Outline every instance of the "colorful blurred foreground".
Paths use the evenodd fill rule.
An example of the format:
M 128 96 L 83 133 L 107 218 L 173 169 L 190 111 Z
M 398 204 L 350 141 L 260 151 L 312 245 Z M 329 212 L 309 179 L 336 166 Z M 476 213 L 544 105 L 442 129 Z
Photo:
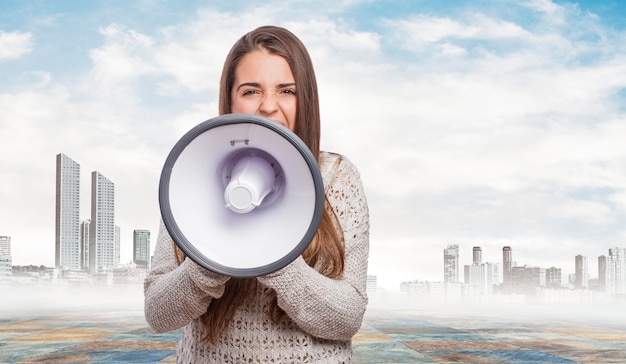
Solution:
M 502 307 L 497 305 L 466 307 L 451 305 L 403 307 L 385 304 L 382 300 L 376 300 L 370 305 L 361 329 L 354 339 L 355 363 L 622 363 L 626 363 L 626 323 L 625 306 L 568 306 Z M 50 290 L 35 292 L 20 292 L 13 290 L 11 298 L 0 301 L 0 363 L 24 363 L 35 362 L 60 363 L 175 363 L 175 352 L 180 331 L 157 334 L 150 329 L 143 316 L 141 288 L 135 286 L 122 289 L 67 289 L 61 294 L 52 294 Z

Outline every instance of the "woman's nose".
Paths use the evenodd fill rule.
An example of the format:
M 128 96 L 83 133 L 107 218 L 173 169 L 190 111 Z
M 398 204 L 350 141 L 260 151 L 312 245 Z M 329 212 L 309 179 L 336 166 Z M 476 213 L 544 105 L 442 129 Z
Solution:
M 271 114 L 277 110 L 277 102 L 274 96 L 269 95 L 265 96 L 264 96 L 261 102 L 259 109 L 262 114 Z

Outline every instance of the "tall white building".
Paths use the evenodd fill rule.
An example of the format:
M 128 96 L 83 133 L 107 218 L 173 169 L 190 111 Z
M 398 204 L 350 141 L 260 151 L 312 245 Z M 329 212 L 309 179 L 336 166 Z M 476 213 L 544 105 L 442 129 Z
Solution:
M 444 283 L 459 283 L 459 249 L 458 245 L 449 245 L 444 251 Z
M 493 293 L 494 286 L 498 285 L 499 281 L 499 273 L 498 264 L 494 263 L 487 262 L 483 264 L 484 274 L 484 292 L 489 294 Z
M 503 278 L 503 286 L 504 290 L 508 292 L 512 291 L 513 287 L 512 271 L 513 265 L 512 248 L 509 246 L 504 246 L 502 250 Z
M 376 297 L 377 295 L 378 288 L 377 287 L 377 276 L 375 275 L 367 275 L 366 280 L 366 292 L 369 297 Z
M 11 244 L 11 236 L 0 236 L 0 281 L 4 277 L 10 277 L 12 274 L 12 267 Z
M 115 214 L 115 202 L 114 183 L 98 172 L 92 172 L 91 199 L 91 217 L 89 235 L 90 242 L 89 247 L 89 272 L 92 274 L 110 271 L 115 267 L 116 259 L 116 237 Z
M 616 292 L 621 294 L 626 293 L 626 248 L 617 248 L 609 249 L 609 255 L 614 268 L 614 272 Z
M 11 256 L 11 237 L 9 236 L 0 236 L 0 256 Z
M 578 255 L 575 258 L 575 289 L 587 289 L 588 287 L 589 279 L 587 258 L 586 256 Z
M 79 217 L 80 207 L 80 165 L 72 159 L 61 153 L 56 156 L 56 204 L 55 235 L 55 266 L 75 270 L 81 269 L 80 260 L 80 221 Z
M 598 259 L 599 281 L 600 289 L 609 293 L 616 293 L 621 294 L 626 293 L 626 248 L 616 248 L 618 247 L 609 249 L 609 256 L 600 256 Z
M 150 269 L 150 231 L 146 230 L 133 230 L 133 261 L 137 266 L 139 268 Z

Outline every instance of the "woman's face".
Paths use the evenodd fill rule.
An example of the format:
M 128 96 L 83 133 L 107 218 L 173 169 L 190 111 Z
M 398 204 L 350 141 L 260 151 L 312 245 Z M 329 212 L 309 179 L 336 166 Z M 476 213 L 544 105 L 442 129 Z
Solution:
M 296 119 L 297 101 L 295 79 L 287 62 L 283 57 L 271 54 L 265 50 L 256 50 L 245 55 L 240 61 L 235 70 L 235 80 L 231 95 L 231 112 L 236 113 L 254 114 L 271 119 L 294 131 Z

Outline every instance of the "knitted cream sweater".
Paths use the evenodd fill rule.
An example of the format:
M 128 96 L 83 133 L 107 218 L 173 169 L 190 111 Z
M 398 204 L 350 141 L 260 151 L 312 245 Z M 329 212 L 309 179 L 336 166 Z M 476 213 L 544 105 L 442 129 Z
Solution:
M 238 310 L 216 345 L 202 340 L 205 335 L 205 329 L 200 319 L 213 299 L 221 297 L 228 277 L 204 269 L 190 259 L 185 259 L 180 265 L 176 264 L 172 240 L 162 223 L 154 255 L 152 269 L 145 281 L 145 316 L 152 328 L 159 333 L 185 327 L 178 349 L 178 362 L 185 363 L 350 363 L 352 357 L 351 338 L 359 330 L 367 303 L 366 280 L 369 239 L 369 211 L 358 171 L 350 161 L 337 155 L 322 152 L 320 163 L 326 194 L 342 226 L 345 240 L 345 267 L 341 279 L 329 279 L 307 265 L 301 257 L 279 271 L 257 278 L 259 283 L 253 297 Z M 277 323 L 273 322 L 268 313 L 270 300 L 267 293 L 271 289 L 276 291 L 279 306 L 288 314 Z

